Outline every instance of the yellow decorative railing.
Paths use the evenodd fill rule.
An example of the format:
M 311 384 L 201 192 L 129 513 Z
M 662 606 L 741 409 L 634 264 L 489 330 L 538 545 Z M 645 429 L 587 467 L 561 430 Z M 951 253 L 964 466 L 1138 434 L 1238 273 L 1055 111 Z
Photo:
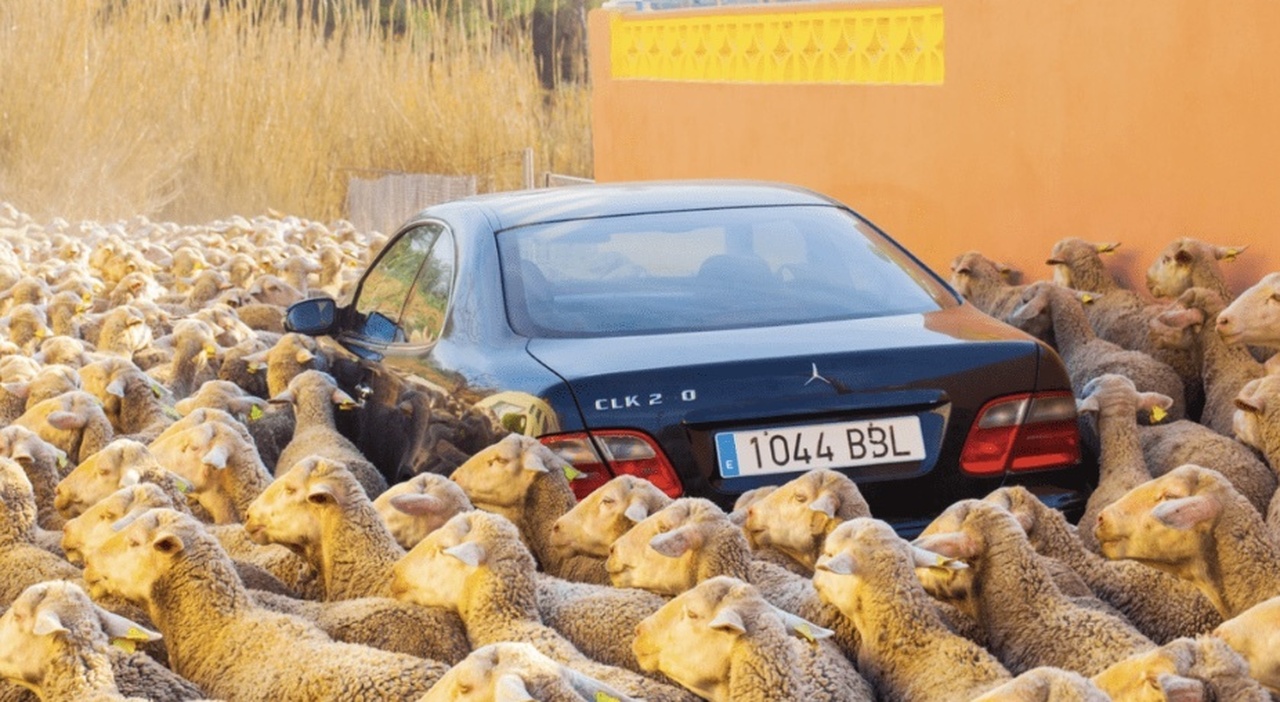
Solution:
M 611 18 L 612 78 L 704 82 L 942 85 L 944 74 L 943 11 L 941 7 L 863 9 L 651 17 L 616 14 Z

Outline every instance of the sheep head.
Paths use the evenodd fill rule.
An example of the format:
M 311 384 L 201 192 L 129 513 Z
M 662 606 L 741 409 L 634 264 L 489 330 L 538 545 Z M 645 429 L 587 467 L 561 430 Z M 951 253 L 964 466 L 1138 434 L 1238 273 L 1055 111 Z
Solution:
M 408 551 L 429 534 L 433 532 L 454 516 L 473 509 L 469 499 L 458 485 L 444 476 L 432 473 L 423 473 L 409 480 L 392 486 L 376 498 L 373 503 L 375 509 L 399 544 Z
M 184 417 L 199 408 L 206 407 L 219 409 L 239 418 L 250 418 L 255 414 L 254 407 L 259 414 L 267 409 L 267 401 L 249 394 L 233 382 L 226 380 L 210 380 L 203 383 L 196 393 L 175 403 L 175 410 Z
M 628 475 L 621 475 L 612 479 L 588 495 L 554 522 L 550 538 L 551 546 L 567 556 L 582 554 L 606 559 L 613 543 L 634 526 L 670 503 L 672 499 L 647 480 Z
M 1280 439 L 1280 433 L 1269 427 L 1280 427 L 1280 423 L 1275 418 L 1277 411 L 1280 411 L 1280 375 L 1268 375 L 1250 381 L 1242 387 L 1234 401 L 1237 408 L 1233 416 L 1233 432 L 1236 438 L 1245 444 L 1257 449 L 1265 455 L 1280 449 L 1273 444 Z
M 475 510 L 458 514 L 425 538 L 397 562 L 393 568 L 391 590 L 396 599 L 463 612 L 467 610 L 470 598 L 484 590 L 479 581 L 490 577 L 492 564 L 514 562 L 516 571 L 532 573 L 536 567 L 532 556 L 520 541 L 519 531 L 510 521 L 500 515 Z
M 811 640 L 830 637 L 832 632 L 774 607 L 766 601 L 755 587 L 735 578 L 718 576 L 709 579 L 672 599 L 637 625 L 633 649 L 637 661 L 645 671 L 659 671 L 706 699 L 727 701 L 731 675 L 735 657 L 750 655 L 740 650 L 758 636 L 779 635 L 788 630 Z
M 207 542 L 213 541 L 193 518 L 170 509 L 156 508 L 120 520 L 111 527 L 116 531 L 92 551 L 84 553 L 85 561 L 84 577 L 92 597 L 117 596 L 143 608 L 149 604 L 154 584 L 165 577 L 176 561 L 183 559 L 185 548 L 202 538 Z
M 806 472 L 767 494 L 747 508 L 743 529 L 753 546 L 771 546 L 808 567 L 813 567 L 824 537 L 841 522 L 852 518 L 870 516 L 870 509 L 854 482 L 841 473 L 825 469 Z
M 1217 262 L 1221 260 L 1232 261 L 1248 247 L 1217 246 L 1189 238 L 1178 238 L 1163 249 L 1148 269 L 1146 275 L 1146 284 L 1152 295 L 1158 298 L 1175 298 L 1197 283 L 1197 277 L 1203 277 L 1203 273 L 1198 274 L 1197 269 L 1208 269 L 1213 276 L 1222 277 Z
M 113 534 L 112 525 L 124 518 L 156 507 L 175 508 L 169 497 L 157 484 L 142 483 L 121 488 L 98 501 L 78 516 L 67 521 L 63 526 L 61 546 L 68 561 L 81 566 L 84 561 L 84 554 L 94 550 Z
M 1008 682 L 976 698 L 971 702 L 1053 702 L 1057 700 L 1077 700 L 1081 702 L 1107 702 L 1111 698 L 1088 679 L 1075 672 L 1053 667 L 1037 667 L 1026 672 Z
M 1153 421 L 1157 421 L 1162 417 L 1162 413 L 1173 406 L 1175 400 L 1165 395 L 1152 392 L 1139 392 L 1131 379 L 1119 374 L 1104 374 L 1090 380 L 1082 390 L 1081 397 L 1077 402 L 1077 410 L 1082 413 L 1093 412 L 1106 417 L 1131 418 L 1140 413 L 1149 414 Z
M 1077 238 L 1067 238 L 1056 242 L 1046 263 L 1053 267 L 1053 283 L 1069 288 L 1076 287 L 1091 280 L 1096 280 L 1106 275 L 1105 268 L 1100 258 L 1100 254 L 1111 253 L 1121 245 L 1117 243 L 1093 243 Z
M 37 688 L 50 672 L 51 665 L 57 658 L 67 655 L 70 647 L 78 648 L 111 641 L 123 646 L 158 640 L 162 635 L 94 604 L 81 588 L 74 583 L 63 581 L 51 581 L 32 585 L 19 595 L 0 619 L 0 678 L 18 680 Z
M 160 466 L 147 448 L 139 442 L 127 439 L 117 439 L 83 461 L 56 485 L 54 507 L 65 517 L 70 518 L 78 515 L 93 504 L 122 487 L 140 483 L 142 472 L 150 470 L 159 470 Z
M 1000 265 L 976 251 L 969 251 L 956 257 L 951 264 L 951 273 L 950 282 L 962 296 L 969 298 L 976 281 L 1004 282 L 1004 273 Z
M 518 434 L 510 434 L 478 452 L 453 471 L 450 477 L 464 490 L 473 504 L 484 507 L 507 508 L 519 508 L 524 504 L 535 481 L 554 470 L 563 471 L 568 478 L 575 472 L 569 464 L 534 438 Z
M 528 643 L 503 642 L 486 645 L 475 650 L 448 671 L 420 701 L 425 702 L 530 702 L 534 700 L 571 699 L 631 701 L 630 697 L 549 658 Z
M 700 579 L 700 567 L 704 550 L 711 550 L 722 538 L 737 538 L 746 547 L 745 539 L 720 508 L 710 501 L 699 498 L 681 498 L 646 518 L 614 542 L 605 565 L 614 586 L 642 588 L 659 594 L 676 595 L 693 587 Z
M 1245 344 L 1275 347 L 1280 347 L 1280 271 L 1267 275 L 1242 293 L 1218 315 L 1216 330 L 1227 344 Z
M 322 538 L 324 520 L 332 518 L 353 501 L 368 499 L 358 481 L 345 465 L 312 455 L 299 461 L 283 474 L 279 476 L 250 504 L 245 525 L 246 530 L 253 541 L 259 544 L 278 543 L 298 552 L 314 547 Z
M 1273 694 L 1280 694 L 1280 597 L 1275 597 L 1257 604 L 1221 624 L 1211 633 L 1224 641 L 1245 659 L 1249 668 L 1250 675 L 1266 687 Z

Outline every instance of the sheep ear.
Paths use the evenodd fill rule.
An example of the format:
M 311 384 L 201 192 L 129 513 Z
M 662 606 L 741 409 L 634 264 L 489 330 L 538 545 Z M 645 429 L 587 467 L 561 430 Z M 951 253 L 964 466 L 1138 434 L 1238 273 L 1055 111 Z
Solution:
M 912 544 L 913 563 L 916 568 L 942 568 L 948 570 L 962 570 L 968 568 L 968 564 L 960 560 L 942 555 Z
M 1280 353 L 1274 353 L 1264 364 L 1264 375 L 1268 376 L 1275 375 L 1280 375 Z
M 13 446 L 10 454 L 10 458 L 25 466 L 29 465 L 35 458 L 25 441 Z
M 274 404 L 293 404 L 295 401 L 295 394 L 290 390 L 287 389 L 269 399 L 268 402 Z
M 661 555 L 672 558 L 677 558 L 696 547 L 696 540 L 692 533 L 689 529 L 677 529 L 672 531 L 654 536 L 650 542 L 650 546 Z
M 445 506 L 442 500 L 432 495 L 424 494 L 405 494 L 393 496 L 389 500 L 390 505 L 395 509 L 405 514 L 414 516 L 433 515 L 443 512 Z
M 1201 495 L 1194 495 L 1189 497 L 1167 500 L 1156 505 L 1151 512 L 1152 516 L 1167 527 L 1178 530 L 1190 530 L 1203 523 L 1214 519 L 1221 513 L 1222 507 L 1218 501 L 1209 497 Z
M 108 394 L 118 398 L 124 398 L 126 386 L 123 378 L 116 378 L 109 383 L 106 387 L 105 390 Z
M 496 682 L 493 695 L 494 702 L 536 702 L 535 698 L 528 691 L 522 678 L 514 674 L 508 673 L 500 676 Z
M 357 404 L 355 400 L 349 395 L 340 389 L 335 388 L 331 397 L 332 402 L 341 409 L 349 409 L 354 408 Z
M 1094 412 L 1099 412 L 1100 410 L 1096 397 L 1096 396 L 1091 395 L 1084 398 L 1080 398 L 1076 400 L 1076 405 L 1077 413 Z
M 1214 246 L 1213 250 L 1216 260 L 1234 261 L 1237 256 L 1248 248 L 1247 246 L 1237 247 Z
M 315 504 L 336 503 L 336 496 L 331 486 L 324 483 L 317 483 L 310 486 L 307 495 L 308 502 Z
M 45 421 L 51 426 L 57 429 L 67 431 L 83 429 L 88 421 L 88 417 L 78 413 L 59 410 L 48 413 Z
M 1138 405 L 1138 409 L 1152 410 L 1156 408 L 1163 410 L 1168 410 L 1173 406 L 1174 400 L 1170 397 L 1159 393 L 1151 392 L 1139 392 Z
M 136 485 L 141 482 L 141 476 L 139 471 L 135 468 L 128 468 L 122 475 L 119 484 L 120 487 L 130 487 Z
M 229 450 L 224 444 L 218 444 L 203 456 L 201 460 L 204 465 L 217 469 L 226 469 L 229 457 Z
M 142 643 L 159 640 L 163 637 L 159 632 L 150 630 L 129 619 L 109 611 L 95 604 L 94 606 L 102 628 L 110 639 L 122 639 Z
M 569 668 L 564 669 L 568 677 L 569 685 L 586 700 L 593 702 L 620 702 L 626 695 L 600 681 L 578 672 Z
M 167 532 L 159 532 L 152 540 L 152 548 L 157 552 L 168 555 L 173 555 L 182 551 L 185 546 L 180 536 Z
M 772 605 L 769 605 L 781 620 L 785 628 L 792 634 L 815 644 L 818 640 L 832 637 L 835 632 L 829 629 L 820 626 L 803 618 Z
M 1100 254 L 1107 254 L 1112 253 L 1121 245 L 1120 242 L 1113 242 L 1111 243 L 1101 243 L 1096 245 L 1096 251 Z
M 745 624 L 740 614 L 735 610 L 729 607 L 722 607 L 708 624 L 709 628 L 724 631 L 731 631 L 741 634 L 746 632 Z
M 953 532 L 923 536 L 915 540 L 914 545 L 931 552 L 950 558 L 964 560 L 972 558 L 977 555 L 978 546 L 971 536 L 963 532 Z
M 829 518 L 834 517 L 837 506 L 835 496 L 829 493 L 826 493 L 810 502 L 808 506 L 810 510 L 824 514 Z
M 29 383 L 21 382 L 8 382 L 2 384 L 4 390 L 10 394 L 20 399 L 28 399 L 30 392 L 30 387 Z
M 1167 673 L 1159 676 L 1157 682 L 1167 702 L 1205 702 L 1207 698 L 1204 681 Z
M 830 572 L 837 575 L 854 575 L 856 572 L 856 561 L 847 553 L 842 552 L 830 557 L 820 558 L 815 565 L 815 570 Z
M 1180 248 L 1174 255 L 1174 259 L 1178 264 L 1185 265 L 1191 264 L 1193 260 L 1192 254 L 1184 248 Z
M 445 549 L 442 552 L 456 558 L 469 567 L 476 568 L 485 561 L 485 553 L 483 548 L 479 543 L 468 541 Z
M 1234 405 L 1241 410 L 1261 414 L 1265 411 L 1266 403 L 1265 395 L 1258 392 L 1260 381 L 1256 379 L 1249 382 L 1243 386 L 1234 400 Z M 1280 353 L 1276 356 L 1280 357 Z
M 315 358 L 315 354 L 304 348 L 298 350 L 295 355 L 295 359 L 297 363 L 302 364 L 308 363 Z
M 42 608 L 37 614 L 33 623 L 33 633 L 37 635 L 51 635 L 57 633 L 67 633 L 68 629 L 63 624 L 59 615 L 54 611 Z
M 624 517 L 632 522 L 637 524 L 648 517 L 648 509 L 646 505 L 639 501 L 633 501 L 624 512 Z
M 549 473 L 549 469 L 542 456 L 535 451 L 526 450 L 522 453 L 521 460 L 521 467 L 525 470 L 543 473 Z

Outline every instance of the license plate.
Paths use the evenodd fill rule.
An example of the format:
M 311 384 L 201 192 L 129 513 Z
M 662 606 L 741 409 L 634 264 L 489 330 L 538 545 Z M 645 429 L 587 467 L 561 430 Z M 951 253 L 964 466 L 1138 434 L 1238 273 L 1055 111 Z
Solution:
M 720 474 L 725 478 L 826 468 L 842 468 L 925 459 L 926 454 L 919 418 L 913 416 L 719 433 L 715 435 Z

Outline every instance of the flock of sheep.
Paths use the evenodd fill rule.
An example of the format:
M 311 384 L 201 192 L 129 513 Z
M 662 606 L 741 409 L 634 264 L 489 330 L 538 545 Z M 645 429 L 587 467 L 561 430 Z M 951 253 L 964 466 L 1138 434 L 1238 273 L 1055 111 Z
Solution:
M 148 222 L 38 224 L 11 207 L 0 207 L 0 416 L 0 699 L 89 700 L 697 700 L 1268 700 L 1280 690 L 1280 383 L 1249 349 L 1280 345 L 1280 274 L 1273 274 L 1232 302 L 1215 262 L 1238 251 L 1179 241 L 1152 268 L 1153 292 L 1175 300 L 1155 305 L 1115 285 L 1100 261 L 1107 248 L 1068 239 L 1051 253 L 1057 282 L 1010 286 L 999 267 L 975 252 L 956 259 L 952 282 L 977 306 L 1055 344 L 1065 360 L 1102 469 L 1079 529 L 1020 487 L 953 504 L 911 543 L 873 516 L 854 483 L 835 471 L 814 471 L 744 496 L 731 514 L 702 498 L 671 499 L 645 480 L 621 475 L 578 502 L 569 483 L 579 474 L 538 441 L 491 426 L 480 449 L 458 439 L 443 449 L 467 455 L 448 477 L 428 471 L 392 486 L 339 430 L 356 404 L 328 373 L 338 351 L 281 329 L 284 305 L 313 293 L 342 297 L 384 240 L 344 226 L 274 216 L 188 227 Z

